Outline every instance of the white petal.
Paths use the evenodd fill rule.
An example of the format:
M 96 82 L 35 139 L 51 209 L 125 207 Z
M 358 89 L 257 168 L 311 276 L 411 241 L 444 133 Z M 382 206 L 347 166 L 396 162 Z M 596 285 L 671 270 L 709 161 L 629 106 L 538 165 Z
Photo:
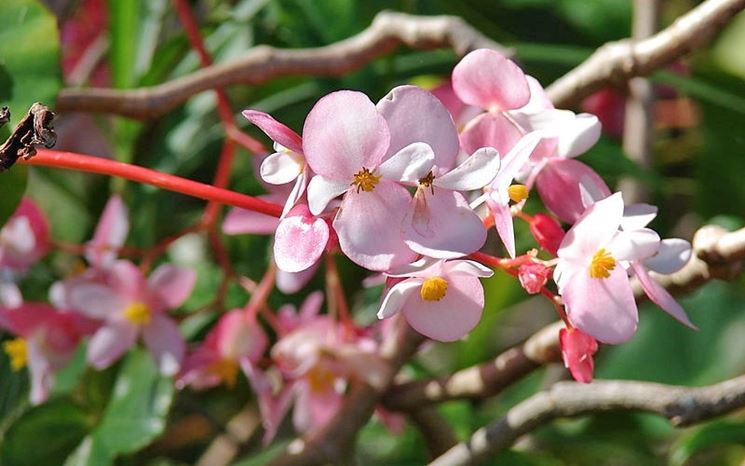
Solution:
M 657 207 L 652 205 L 639 203 L 625 206 L 623 217 L 621 221 L 621 227 L 623 230 L 630 231 L 645 228 L 656 216 L 658 211 Z
M 307 188 L 307 194 L 310 212 L 314 215 L 319 215 L 331 200 L 347 191 L 351 185 L 346 182 L 329 180 L 319 175 L 315 175 L 310 181 Z
M 405 147 L 381 164 L 378 168 L 378 173 L 387 179 L 394 181 L 400 181 L 409 184 L 416 184 L 420 178 L 426 176 L 431 169 L 434 162 L 434 153 L 429 145 L 421 142 L 416 142 Z
M 607 248 L 616 260 L 624 261 L 627 260 L 642 260 L 652 256 L 657 253 L 660 243 L 659 235 L 651 229 L 644 228 L 639 230 L 629 231 L 619 231 L 610 242 Z
M 270 155 L 263 160 L 260 169 L 261 178 L 268 183 L 278 185 L 289 183 L 297 178 L 303 170 L 304 162 L 303 156 L 291 151 L 282 151 Z
M 541 135 L 537 132 L 533 132 L 527 134 L 521 138 L 509 152 L 503 157 L 501 166 L 495 182 L 498 186 L 498 190 L 506 190 L 520 170 L 527 164 L 530 157 L 535 149 L 541 141 Z
M 384 319 L 392 316 L 399 312 L 406 302 L 408 298 L 420 288 L 424 280 L 419 278 L 411 278 L 397 284 L 390 289 L 382 303 L 377 315 L 379 319 Z
M 492 269 L 478 262 L 470 260 L 454 260 L 446 263 L 444 267 L 447 274 L 461 274 L 485 278 L 491 277 L 494 273 Z
M 691 257 L 691 246 L 689 242 L 678 238 L 662 239 L 657 255 L 644 260 L 644 265 L 651 270 L 663 274 L 671 274 L 676 272 L 688 263 Z
M 489 184 L 496 176 L 499 170 L 500 164 L 500 158 L 498 153 L 494 148 L 488 147 L 484 147 L 479 149 L 466 159 L 458 166 L 444 175 L 435 179 L 434 184 L 439 187 L 456 191 L 468 191 L 480 189 Z

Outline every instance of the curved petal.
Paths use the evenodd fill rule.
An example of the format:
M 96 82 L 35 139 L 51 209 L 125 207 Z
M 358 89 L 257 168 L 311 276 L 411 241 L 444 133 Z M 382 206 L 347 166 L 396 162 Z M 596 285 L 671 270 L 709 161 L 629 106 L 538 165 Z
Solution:
M 302 139 L 297 133 L 285 125 L 277 121 L 267 113 L 248 109 L 242 112 L 243 116 L 252 123 L 257 126 L 274 141 L 291 150 L 294 152 L 302 154 Z
M 500 192 L 500 194 L 506 197 L 506 190 L 521 170 L 527 165 L 530 158 L 533 153 L 539 145 L 542 139 L 539 132 L 531 132 L 520 138 L 520 140 L 512 147 L 510 151 L 504 154 L 499 172 L 493 184 Z
M 117 360 L 130 348 L 135 344 L 138 333 L 138 328 L 134 325 L 127 321 L 121 320 L 116 320 L 108 323 L 100 328 L 92 337 L 89 342 L 87 350 L 87 359 L 90 364 L 97 369 L 104 369 L 108 367 Z
M 466 158 L 463 162 L 454 169 L 438 178 L 436 178 L 433 184 L 438 187 L 456 191 L 468 191 L 480 189 L 489 184 L 497 175 L 500 165 L 500 159 L 499 154 L 494 148 L 488 147 L 483 147 L 474 152 L 471 156 Z
M 287 198 L 282 211 L 281 218 L 284 218 L 289 212 L 299 202 L 306 190 L 308 183 L 309 170 L 305 167 L 299 174 L 293 187 Z
M 307 190 L 307 195 L 310 212 L 314 215 L 319 215 L 326 207 L 331 200 L 344 193 L 349 189 L 350 185 L 347 181 L 340 181 L 328 179 L 316 174 L 310 181 Z
M 303 271 L 295 273 L 285 272 L 281 270 L 277 270 L 276 279 L 276 285 L 278 290 L 285 294 L 293 294 L 299 291 L 310 281 L 317 271 L 320 264 L 320 260 Z
M 311 320 L 314 317 L 319 314 L 324 298 L 324 294 L 320 291 L 315 291 L 308 295 L 301 305 L 298 311 L 298 316 L 302 322 Z
M 341 249 L 352 261 L 370 270 L 382 271 L 411 262 L 417 256 L 405 244 L 402 234 L 402 225 L 410 198 L 408 191 L 402 186 L 382 178 L 372 192 L 362 191 L 358 193 L 353 190 L 348 191 L 334 220 L 333 226 L 338 236 Z
M 406 146 L 382 163 L 377 170 L 380 175 L 387 179 L 394 181 L 398 181 L 409 184 L 416 184 L 418 180 L 426 176 L 432 168 L 435 157 L 431 147 L 425 143 L 421 142 L 417 142 Z
M 501 155 L 507 154 L 517 143 L 523 135 L 522 131 L 511 121 L 501 113 L 484 113 L 471 120 L 466 126 L 460 136 L 460 143 L 464 152 L 471 154 L 483 147 L 494 147 Z
M 532 76 L 526 74 L 526 78 L 530 91 L 530 99 L 528 103 L 519 109 L 519 110 L 523 112 L 536 113 L 544 110 L 553 109 L 554 107 L 540 82 Z
M 128 210 L 126 206 L 118 195 L 114 195 L 108 201 L 103 211 L 100 219 L 96 227 L 92 241 L 86 247 L 85 256 L 89 263 L 95 267 L 106 268 L 110 266 L 116 258 L 116 249 L 124 244 L 129 228 Z
M 656 206 L 640 203 L 625 206 L 621 226 L 622 230 L 630 231 L 644 228 L 656 217 L 658 210 Z
M 686 240 L 675 238 L 669 238 L 661 241 L 658 253 L 654 256 L 644 260 L 644 265 L 651 270 L 661 274 L 671 274 L 676 272 L 686 265 L 690 259 L 692 254 L 691 244 Z
M 224 233 L 228 235 L 249 234 L 255 234 L 264 235 L 273 234 L 280 220 L 276 217 L 256 212 L 234 207 L 227 214 L 223 222 L 222 229 Z
M 601 132 L 601 124 L 596 116 L 588 113 L 577 114 L 571 122 L 560 129 L 560 134 L 558 134 L 558 142 L 557 153 L 560 157 L 573 158 L 586 152 L 599 140 Z
M 72 285 L 68 290 L 69 305 L 75 310 L 89 317 L 96 319 L 107 319 L 119 313 L 127 306 L 128 302 L 121 296 L 110 288 L 100 284 L 94 283 L 82 283 Z
M 494 273 L 492 269 L 478 262 L 470 260 L 452 260 L 454 261 L 449 261 L 444 264 L 443 269 L 447 275 L 453 275 L 460 274 L 482 278 L 486 278 L 491 277 Z
M 624 261 L 639 260 L 651 257 L 657 253 L 660 245 L 660 239 L 658 234 L 652 230 L 647 228 L 644 228 L 632 231 L 619 231 L 614 237 L 606 248 L 616 260 Z
M 593 278 L 587 273 L 576 273 L 571 277 L 563 288 L 562 295 L 566 308 L 568 317 L 572 324 L 587 334 L 602 342 L 610 344 L 617 344 L 622 343 L 630 339 L 636 331 L 638 320 L 638 313 L 633 293 L 626 271 L 621 267 L 615 267 L 608 278 Z
M 148 280 L 148 286 L 151 296 L 157 301 L 154 311 L 173 309 L 184 303 L 191 293 L 196 282 L 196 274 L 193 269 L 167 264 L 163 264 L 158 267 L 150 276 Z
M 278 185 L 289 183 L 297 178 L 302 173 L 305 162 L 301 154 L 290 151 L 280 151 L 267 156 L 263 161 L 260 168 L 260 174 L 262 179 L 268 183 Z
M 637 262 L 633 262 L 632 267 L 637 277 L 642 288 L 651 301 L 684 325 L 695 330 L 699 330 L 689 319 L 685 311 L 679 303 L 671 296 L 669 292 L 652 278 L 644 267 L 644 266 Z
M 424 280 L 420 278 L 411 278 L 402 281 L 393 286 L 386 295 L 377 314 L 378 319 L 386 319 L 398 313 L 410 297 L 419 290 L 421 285 Z
M 493 216 L 496 230 L 505 247 L 510 257 L 514 258 L 516 253 L 515 249 L 514 226 L 510 207 L 506 201 L 501 201 L 499 196 L 494 196 L 495 193 L 491 192 L 486 198 L 487 205 L 492 216 Z
M 124 260 L 118 260 L 112 266 L 108 275 L 108 282 L 112 290 L 124 298 L 130 301 L 144 301 L 146 297 L 147 283 L 146 279 L 141 270 L 131 262 Z
M 446 170 L 452 169 L 459 151 L 459 140 L 457 130 L 450 114 L 440 100 L 431 93 L 416 86 L 406 85 L 396 87 L 377 103 L 377 108 L 388 124 L 391 134 L 391 139 L 386 158 L 391 156 L 410 144 L 416 142 L 422 142 L 428 144 L 434 152 L 435 157 L 434 164 Z M 424 114 L 427 118 L 421 118 Z
M 350 182 L 354 174 L 364 167 L 372 170 L 379 165 L 389 146 L 390 134 L 385 120 L 378 112 L 375 106 L 364 93 L 353 91 L 337 91 L 324 97 L 317 102 L 306 119 L 303 131 L 304 137 L 303 142 L 304 154 L 309 165 L 314 172 L 329 179 Z
M 325 220 L 311 215 L 306 206 L 300 205 L 292 210 L 289 215 L 282 220 L 277 228 L 273 250 L 275 261 L 279 269 L 289 272 L 299 272 L 308 268 L 318 261 L 325 248 L 329 238 L 329 227 Z
M 601 248 L 606 246 L 618 231 L 623 211 L 623 200 L 620 193 L 616 193 L 607 198 L 597 202 L 588 208 L 584 214 L 566 234 L 557 253 L 560 258 L 584 260 L 591 257 Z
M 178 327 L 174 321 L 165 315 L 159 314 L 154 314 L 149 325 L 143 327 L 143 339 L 145 344 L 153 356 L 160 373 L 165 376 L 169 376 L 174 375 L 178 372 L 185 353 L 185 341 Z
M 498 52 L 487 49 L 478 49 L 467 54 L 455 67 L 452 74 L 453 88 L 460 99 L 467 104 L 475 105 L 485 109 L 494 110 L 503 110 L 516 109 L 524 106 L 530 101 L 530 90 L 525 74 L 516 64 Z
M 454 341 L 463 337 L 474 328 L 480 319 L 484 308 L 484 293 L 483 288 L 478 278 L 458 274 L 444 276 L 448 284 L 447 292 L 444 297 L 438 301 L 428 301 L 423 299 L 420 294 L 412 293 L 403 308 L 403 312 L 409 324 L 417 331 L 426 336 L 439 341 Z
M 580 190 L 580 181 L 591 183 L 596 189 L 606 197 L 610 195 L 610 191 L 605 182 L 596 172 L 586 165 L 574 159 L 559 159 L 552 160 L 546 164 L 536 177 L 536 187 L 546 207 L 560 219 L 567 223 L 573 223 L 581 216 L 585 209 Z
M 433 194 L 425 189 L 420 189 L 412 200 L 403 223 L 403 234 L 407 245 L 414 251 L 427 256 L 443 259 L 461 257 L 479 250 L 486 241 L 487 232 L 481 220 L 470 207 L 467 200 L 458 192 L 436 188 Z

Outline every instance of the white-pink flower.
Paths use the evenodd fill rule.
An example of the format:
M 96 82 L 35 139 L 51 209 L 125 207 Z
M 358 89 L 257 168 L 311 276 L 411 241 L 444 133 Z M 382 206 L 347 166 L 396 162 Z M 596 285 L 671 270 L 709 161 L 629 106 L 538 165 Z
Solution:
M 456 260 L 448 261 L 423 259 L 387 275 L 392 277 L 405 279 L 397 283 L 387 292 L 377 316 L 382 320 L 402 312 L 410 325 L 421 334 L 440 341 L 452 341 L 460 339 L 473 329 L 480 319 L 484 308 L 484 291 L 479 279 L 489 277 L 493 274 L 492 270 L 476 262 L 468 260 Z
M 23 198 L 16 210 L 0 231 L 0 269 L 7 269 L 13 272 L 24 272 L 34 263 L 45 255 L 49 247 L 49 228 L 45 216 L 35 203 L 28 198 Z
M 90 265 L 95 269 L 106 270 L 111 267 L 117 258 L 117 249 L 124 245 L 129 229 L 129 225 L 128 210 L 126 206 L 118 195 L 114 195 L 108 201 L 102 213 L 91 241 L 87 243 L 85 251 L 85 256 Z

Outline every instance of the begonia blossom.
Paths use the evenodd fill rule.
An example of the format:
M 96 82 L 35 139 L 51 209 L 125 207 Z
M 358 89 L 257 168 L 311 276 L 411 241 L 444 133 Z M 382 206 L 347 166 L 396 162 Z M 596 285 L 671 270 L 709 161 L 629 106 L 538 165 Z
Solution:
M 23 198 L 15 211 L 0 231 L 0 268 L 20 273 L 24 272 L 34 263 L 43 257 L 49 249 L 49 229 L 47 221 L 43 213 L 35 203 L 28 198 Z

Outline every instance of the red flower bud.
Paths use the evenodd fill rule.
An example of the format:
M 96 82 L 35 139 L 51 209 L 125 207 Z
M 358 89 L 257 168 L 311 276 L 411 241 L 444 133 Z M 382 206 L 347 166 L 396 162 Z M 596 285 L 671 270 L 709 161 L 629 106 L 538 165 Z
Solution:
M 540 247 L 554 255 L 556 255 L 565 233 L 558 221 L 546 214 L 539 213 L 535 215 L 530 223 L 530 230 Z

